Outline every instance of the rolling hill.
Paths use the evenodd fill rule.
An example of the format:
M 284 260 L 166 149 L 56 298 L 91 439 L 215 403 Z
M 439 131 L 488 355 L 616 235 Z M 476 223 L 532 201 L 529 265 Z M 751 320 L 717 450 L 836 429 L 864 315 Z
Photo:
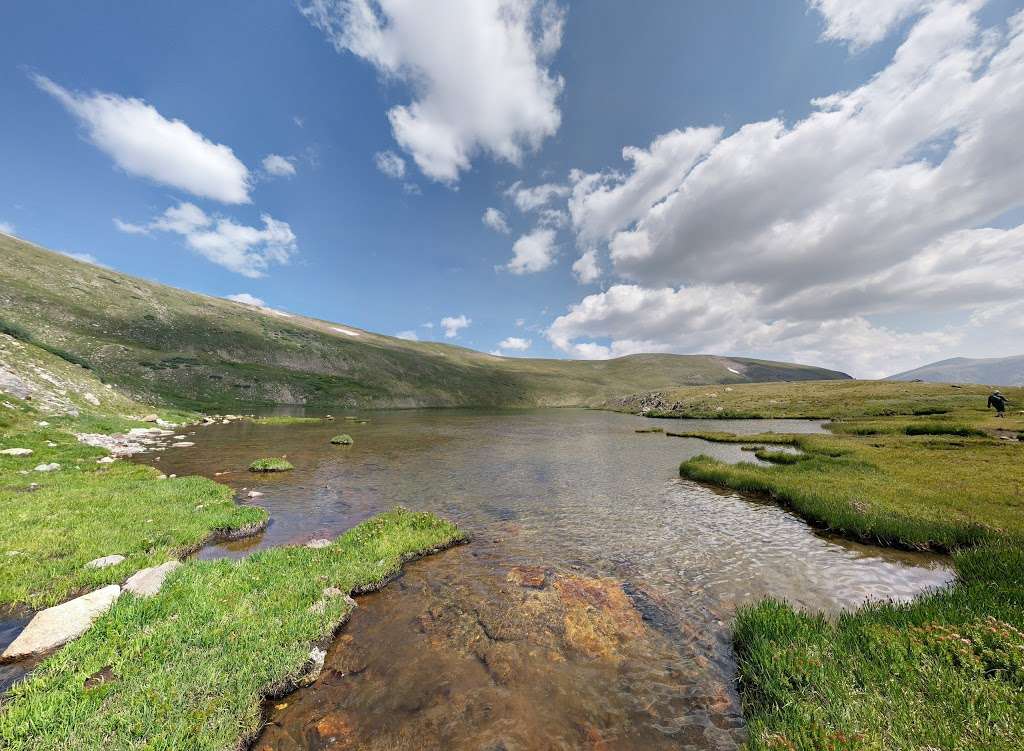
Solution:
M 779 362 L 701 355 L 639 354 L 603 362 L 499 357 L 447 344 L 407 341 L 348 326 L 184 291 L 84 263 L 0 233 L 0 330 L 92 370 L 99 378 L 135 398 L 179 407 L 228 409 L 247 404 L 297 404 L 363 407 L 534 406 L 594 405 L 618 395 L 688 384 L 841 379 L 849 377 L 840 372 Z
M 887 380 L 920 380 L 930 382 L 984 384 L 1006 386 L 1024 386 L 1024 355 L 997 358 L 953 358 L 940 361 L 888 377 Z

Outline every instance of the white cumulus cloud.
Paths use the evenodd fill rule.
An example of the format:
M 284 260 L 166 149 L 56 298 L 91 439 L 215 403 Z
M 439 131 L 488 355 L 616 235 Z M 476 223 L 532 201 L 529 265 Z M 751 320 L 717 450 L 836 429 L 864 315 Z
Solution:
M 539 272 L 547 269 L 553 264 L 556 250 L 555 241 L 556 234 L 553 229 L 541 228 L 520 237 L 513 245 L 513 257 L 505 267 L 511 273 L 519 275 Z
M 405 160 L 390 150 L 378 152 L 374 155 L 374 161 L 377 168 L 380 172 L 389 177 L 396 179 L 400 179 L 404 177 L 406 173 L 406 165 Z
M 597 249 L 591 248 L 583 253 L 573 264 L 572 270 L 580 284 L 590 284 L 598 280 L 601 275 L 601 271 L 597 257 Z
M 790 124 L 778 119 L 747 123 L 728 135 L 716 126 L 675 130 L 655 138 L 647 148 L 625 148 L 626 169 L 613 167 L 594 173 L 572 172 L 568 203 L 579 248 L 607 250 L 617 285 L 581 301 L 553 323 L 548 333 L 557 348 L 582 356 L 610 356 L 635 351 L 703 351 L 801 359 L 866 375 L 882 375 L 951 355 L 1024 349 L 1024 341 L 1004 342 L 977 324 L 979 311 L 1016 302 L 1024 281 L 1024 226 L 991 226 L 1024 205 L 1024 141 L 1019 135 L 1024 116 L 1024 10 L 996 28 L 983 29 L 975 16 L 980 1 L 933 0 L 849 29 L 885 27 L 885 32 L 842 32 L 852 41 L 867 45 L 876 33 L 890 33 L 901 18 L 915 19 L 889 63 L 861 86 L 817 99 L 810 116 Z M 867 3 L 817 4 L 828 19 L 829 9 L 883 7 Z M 939 323 L 927 328 L 910 323 L 924 313 Z M 839 29 L 854 21 L 834 14 Z
M 419 341 L 419 337 L 416 331 L 412 330 L 405 330 L 399 332 L 395 334 L 395 337 L 401 339 L 411 341 Z
M 276 154 L 268 154 L 262 161 L 263 168 L 267 174 L 278 177 L 290 177 L 296 175 L 296 170 L 293 157 L 286 157 Z
M 256 278 L 264 276 L 271 266 L 287 264 L 297 249 L 296 238 L 288 223 L 277 220 L 266 214 L 261 215 L 263 228 L 241 225 L 226 217 L 212 217 L 192 203 L 183 202 L 169 208 L 162 214 L 146 225 L 132 224 L 115 220 L 116 225 L 123 231 L 136 234 L 157 231 L 174 233 L 183 237 L 190 248 L 214 263 L 247 277 Z
M 348 51 L 370 62 L 385 78 L 408 83 L 413 92 L 412 102 L 390 108 L 388 115 L 394 138 L 428 178 L 454 184 L 479 152 L 518 165 L 525 153 L 537 149 L 543 140 L 556 132 L 562 120 L 557 102 L 564 85 L 562 78 L 549 70 L 550 60 L 560 47 L 565 11 L 553 0 L 435 0 L 426 4 L 404 0 L 307 0 L 299 5 L 302 13 L 315 27 L 323 31 L 338 51 Z
M 258 307 L 266 307 L 265 301 L 249 293 L 237 293 L 224 296 L 229 300 L 243 304 Z
M 569 186 L 552 183 L 548 183 L 530 187 L 524 187 L 521 182 L 516 182 L 507 189 L 505 193 L 513 202 L 518 210 L 525 213 L 539 209 L 555 199 L 567 196 L 569 192 Z
M 251 174 L 229 146 L 212 142 L 179 119 L 168 119 L 145 101 L 102 92 L 82 93 L 70 91 L 42 75 L 35 74 L 31 77 L 38 87 L 55 98 L 79 120 L 91 142 L 127 173 L 203 197 L 229 204 L 250 203 Z
M 0 221 L 0 232 L 9 235 L 15 235 L 15 227 L 12 223 L 4 221 Z
M 446 338 L 454 338 L 458 336 L 460 330 L 467 328 L 472 323 L 471 319 L 467 318 L 463 313 L 456 317 L 451 316 L 441 319 L 441 326 L 444 330 L 444 334 Z
M 532 340 L 519 337 L 509 337 L 499 342 L 499 349 L 506 350 L 525 351 L 529 349 L 532 344 Z
M 486 226 L 495 231 L 507 235 L 510 231 L 505 215 L 499 210 L 490 206 L 485 211 L 482 217 L 482 221 Z
M 848 41 L 852 49 L 860 49 L 871 45 L 885 38 L 896 25 L 922 10 L 930 4 L 931 0 L 809 0 L 809 5 L 820 13 L 826 21 L 826 27 L 822 36 L 826 39 Z

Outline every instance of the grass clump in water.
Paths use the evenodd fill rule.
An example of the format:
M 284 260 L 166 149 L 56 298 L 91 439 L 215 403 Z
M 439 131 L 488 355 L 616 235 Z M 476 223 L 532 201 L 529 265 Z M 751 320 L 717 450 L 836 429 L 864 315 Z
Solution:
M 250 418 L 252 422 L 262 425 L 287 425 L 310 424 L 318 424 L 323 422 L 323 418 L 315 417 L 283 416 L 267 416 L 265 417 Z
M 254 461 L 248 466 L 249 471 L 267 473 L 289 471 L 294 469 L 294 466 L 284 458 L 272 457 L 268 458 L 262 458 Z
M 634 430 L 637 433 L 663 433 L 665 429 L 658 427 L 656 428 L 643 428 Z
M 353 438 L 347 434 L 340 434 L 331 438 L 330 443 L 336 445 L 352 445 L 354 442 Z
M 239 561 L 190 561 L 173 573 L 157 596 L 143 600 L 126 594 L 85 635 L 42 663 L 28 679 L 13 688 L 0 716 L 0 746 L 13 751 L 67 750 L 70 738 L 76 748 L 149 748 L 209 750 L 243 747 L 261 728 L 261 704 L 270 686 L 285 684 L 300 675 L 309 662 L 312 643 L 326 644 L 353 607 L 339 594 L 377 588 L 397 573 L 405 560 L 465 540 L 457 526 L 430 515 L 397 509 L 361 523 L 324 548 L 286 547 L 262 551 Z M 87 680 L 96 675 L 110 676 L 101 682 Z

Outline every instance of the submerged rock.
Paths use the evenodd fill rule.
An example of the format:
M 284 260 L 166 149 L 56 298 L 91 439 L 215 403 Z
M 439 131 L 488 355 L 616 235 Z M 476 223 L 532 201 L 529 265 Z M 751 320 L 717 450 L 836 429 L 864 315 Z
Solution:
M 125 582 L 124 589 L 139 597 L 149 597 L 158 593 L 162 586 L 167 576 L 182 564 L 177 560 L 170 560 L 158 566 L 143 569 L 135 573 Z
M 84 567 L 99 569 L 105 568 L 117 565 L 126 560 L 125 556 L 118 554 L 113 554 L 92 560 L 86 563 Z
M 332 542 L 331 539 L 321 538 L 311 540 L 305 544 L 305 547 L 315 549 L 319 549 L 324 548 L 330 546 Z
M 1 655 L 4 660 L 12 660 L 51 651 L 82 635 L 98 617 L 109 609 L 121 594 L 121 586 L 109 585 L 70 601 L 44 610 L 36 614 L 25 628 Z
M 516 566 L 510 570 L 506 577 L 507 581 L 522 587 L 535 588 L 542 588 L 545 584 L 547 572 L 543 567 L 535 566 Z

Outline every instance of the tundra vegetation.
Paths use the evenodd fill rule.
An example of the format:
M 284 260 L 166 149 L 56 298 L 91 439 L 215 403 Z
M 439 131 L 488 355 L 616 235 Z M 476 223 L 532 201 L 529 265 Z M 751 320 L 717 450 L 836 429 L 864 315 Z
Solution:
M 0 235 L 0 328 L 25 341 L 44 345 L 68 360 L 77 361 L 142 401 L 188 409 L 247 412 L 246 406 L 285 403 L 331 407 L 554 406 L 595 405 L 616 395 L 689 383 L 845 378 L 844 374 L 817 368 L 742 358 L 666 355 L 640 355 L 601 362 L 519 358 L 499 358 L 450 344 L 408 341 L 364 331 L 352 337 L 353 327 L 179 290 L 71 259 L 6 235 Z
M 831 621 L 771 599 L 739 611 L 734 633 L 741 693 L 752 749 L 1012 749 L 1024 746 L 1024 447 L 1018 437 L 1024 425 L 1024 389 L 1005 389 L 1013 408 L 1004 420 L 985 408 L 988 387 L 914 383 L 840 382 L 835 383 L 738 385 L 730 389 L 688 388 L 660 394 L 659 416 L 833 417 L 828 435 L 672 433 L 710 440 L 794 446 L 800 453 L 756 452 L 772 465 L 726 464 L 702 455 L 681 463 L 682 476 L 769 497 L 831 532 L 881 545 L 951 552 L 957 577 L 955 585 L 905 604 L 874 603 Z M 652 401 L 645 395 L 620 401 L 619 408 Z

